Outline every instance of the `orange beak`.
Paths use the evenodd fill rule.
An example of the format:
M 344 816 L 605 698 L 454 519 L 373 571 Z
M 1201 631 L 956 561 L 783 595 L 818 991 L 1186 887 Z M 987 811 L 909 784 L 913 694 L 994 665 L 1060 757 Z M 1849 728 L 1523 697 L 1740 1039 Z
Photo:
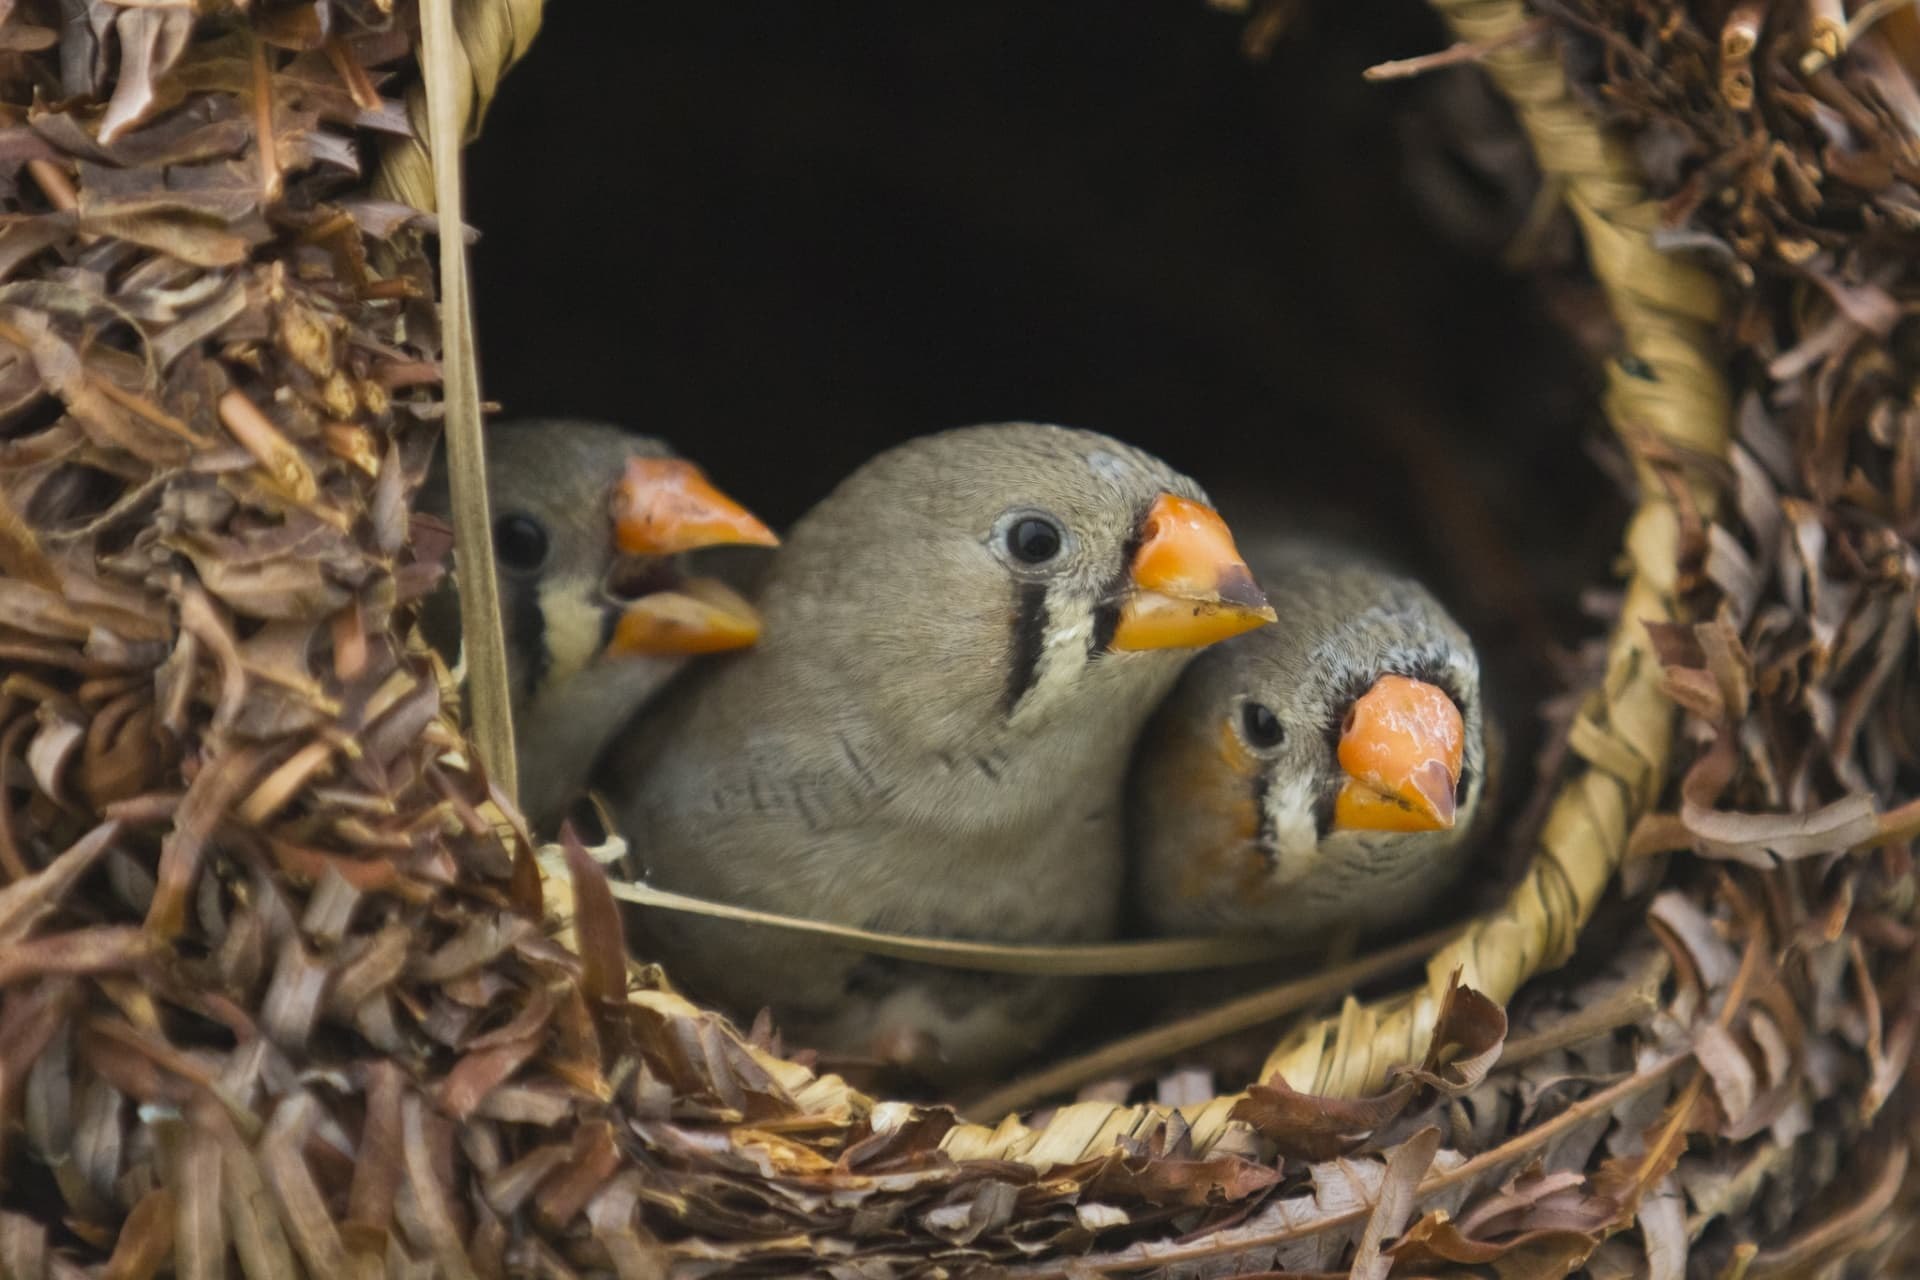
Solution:
M 630 555 L 666 555 L 716 545 L 777 546 L 778 538 L 762 521 L 711 485 L 699 468 L 683 459 L 630 458 L 613 495 L 613 516 L 618 550 Z
M 618 551 L 628 556 L 658 558 L 714 546 L 731 545 L 775 546 L 779 539 L 761 520 L 714 487 L 694 464 L 679 458 L 630 458 L 612 496 L 613 537 Z M 753 645 L 760 635 L 760 617 L 742 597 L 716 580 L 691 577 L 634 598 L 623 608 L 604 652 L 609 656 L 688 656 L 727 651 Z
M 1336 753 L 1348 779 L 1335 799 L 1334 829 L 1411 832 L 1452 828 L 1456 814 L 1456 794 L 1463 763 L 1464 725 L 1459 709 L 1445 692 L 1428 683 L 1392 674 L 1382 676 L 1350 709 Z
M 637 598 L 621 613 L 605 652 L 611 656 L 688 656 L 720 652 L 752 646 L 760 636 L 760 617 L 742 597 L 716 580 L 698 578 L 681 581 L 674 589 L 655 592 Z
M 1206 505 L 1162 492 L 1141 525 L 1141 541 L 1130 568 L 1131 590 L 1124 601 L 1110 647 L 1119 651 L 1203 647 L 1275 621 L 1276 616 L 1235 545 L 1226 523 Z

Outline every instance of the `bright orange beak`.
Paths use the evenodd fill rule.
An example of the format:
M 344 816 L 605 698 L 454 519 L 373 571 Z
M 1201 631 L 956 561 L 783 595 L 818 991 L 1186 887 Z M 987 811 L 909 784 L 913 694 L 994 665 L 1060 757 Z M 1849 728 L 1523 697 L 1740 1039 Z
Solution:
M 1110 644 L 1116 651 L 1203 647 L 1275 621 L 1276 615 L 1238 552 L 1226 523 L 1211 507 L 1171 494 L 1161 493 L 1141 525 L 1141 540 L 1130 569 L 1131 588 Z
M 605 651 L 609 656 L 688 656 L 720 652 L 752 646 L 761 632 L 759 616 L 743 598 L 716 580 L 697 578 L 683 581 L 671 590 L 653 592 L 635 599 L 621 614 Z
M 629 555 L 666 555 L 715 545 L 778 545 L 778 538 L 762 521 L 711 485 L 699 468 L 684 459 L 630 458 L 612 499 L 617 546 Z
M 632 457 L 612 494 L 615 545 L 627 556 L 660 557 L 721 545 L 777 546 L 778 538 L 762 521 L 713 486 L 695 464 L 681 459 Z M 742 648 L 754 644 L 760 635 L 760 617 L 743 598 L 716 580 L 690 577 L 633 599 L 622 611 L 605 651 L 608 656 L 690 656 Z
M 1455 823 L 1456 794 L 1463 763 L 1464 727 L 1460 710 L 1443 690 L 1427 683 L 1391 674 L 1382 676 L 1350 709 L 1338 747 L 1337 758 L 1349 777 L 1336 798 L 1333 826 L 1337 829 L 1408 832 L 1448 829 Z

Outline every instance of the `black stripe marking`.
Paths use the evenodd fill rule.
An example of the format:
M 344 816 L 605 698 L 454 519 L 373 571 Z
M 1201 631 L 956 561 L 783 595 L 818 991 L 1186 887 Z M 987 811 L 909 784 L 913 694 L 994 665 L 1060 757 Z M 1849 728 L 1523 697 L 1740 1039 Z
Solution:
M 1015 615 L 1011 637 L 1008 679 L 1003 702 L 1005 714 L 1010 718 L 1037 678 L 1037 668 L 1043 650 L 1045 630 L 1048 622 L 1046 586 L 1039 583 L 1017 583 L 1015 589 Z
M 1251 786 L 1253 803 L 1256 816 L 1256 844 L 1266 857 L 1269 865 L 1277 865 L 1277 827 L 1267 803 L 1271 786 L 1271 777 L 1269 772 L 1263 769 L 1253 775 Z
M 1107 601 L 1096 606 L 1094 613 L 1088 652 L 1090 660 L 1108 652 L 1119 623 L 1120 607 L 1117 602 Z
M 1332 830 L 1337 800 L 1340 784 L 1336 782 L 1329 785 L 1317 800 L 1314 809 L 1314 816 L 1317 839 L 1324 840 Z
M 602 605 L 598 651 L 603 653 L 612 644 L 623 611 L 621 607 L 609 602 Z
M 1132 532 L 1122 548 L 1116 572 L 1103 587 L 1100 602 L 1094 610 L 1092 630 L 1089 639 L 1088 655 L 1090 661 L 1109 651 L 1120 620 L 1122 602 L 1131 585 L 1132 564 L 1143 538 L 1142 526 L 1147 516 L 1143 513 L 1135 519 Z
M 508 584 L 504 609 L 507 644 L 525 658 L 521 696 L 530 703 L 544 681 L 551 665 L 551 655 L 547 641 L 547 628 L 536 585 L 530 582 Z

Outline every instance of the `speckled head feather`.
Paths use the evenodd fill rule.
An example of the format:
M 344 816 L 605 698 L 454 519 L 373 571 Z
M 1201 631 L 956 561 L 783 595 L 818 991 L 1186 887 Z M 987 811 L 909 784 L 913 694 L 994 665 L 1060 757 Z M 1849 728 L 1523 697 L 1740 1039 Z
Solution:
M 1470 640 L 1429 592 L 1417 582 L 1343 550 L 1305 541 L 1277 539 L 1254 545 L 1250 558 L 1279 615 L 1278 623 L 1215 647 L 1193 662 L 1143 734 L 1132 772 L 1129 821 L 1137 911 L 1154 930 L 1171 934 L 1248 930 L 1295 936 L 1306 946 L 1346 927 L 1369 931 L 1424 913 L 1458 874 L 1470 849 L 1488 782 L 1479 664 Z M 1334 801 L 1349 779 L 1337 755 L 1343 727 L 1355 701 L 1388 674 L 1436 685 L 1459 710 L 1465 738 L 1455 820 L 1447 829 L 1416 831 L 1338 829 Z

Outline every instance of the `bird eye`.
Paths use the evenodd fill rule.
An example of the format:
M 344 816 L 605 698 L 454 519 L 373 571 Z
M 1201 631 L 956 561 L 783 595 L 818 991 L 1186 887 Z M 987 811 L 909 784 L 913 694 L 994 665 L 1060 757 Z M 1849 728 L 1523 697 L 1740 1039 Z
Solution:
M 1279 745 L 1285 737 L 1284 728 L 1273 711 L 1265 705 L 1257 702 L 1250 701 L 1243 704 L 1242 715 L 1244 733 L 1247 740 L 1254 748 L 1264 749 Z
M 1007 530 L 1006 541 L 1009 552 L 1018 560 L 1027 564 L 1036 565 L 1044 563 L 1057 555 L 1062 545 L 1063 536 L 1059 527 L 1051 521 L 1040 517 L 1030 516 L 1019 519 Z
M 548 550 L 548 536 L 546 530 L 538 521 L 522 514 L 507 514 L 496 519 L 493 529 L 493 540 L 496 555 L 502 564 L 511 569 L 526 571 L 537 569 L 545 561 Z

